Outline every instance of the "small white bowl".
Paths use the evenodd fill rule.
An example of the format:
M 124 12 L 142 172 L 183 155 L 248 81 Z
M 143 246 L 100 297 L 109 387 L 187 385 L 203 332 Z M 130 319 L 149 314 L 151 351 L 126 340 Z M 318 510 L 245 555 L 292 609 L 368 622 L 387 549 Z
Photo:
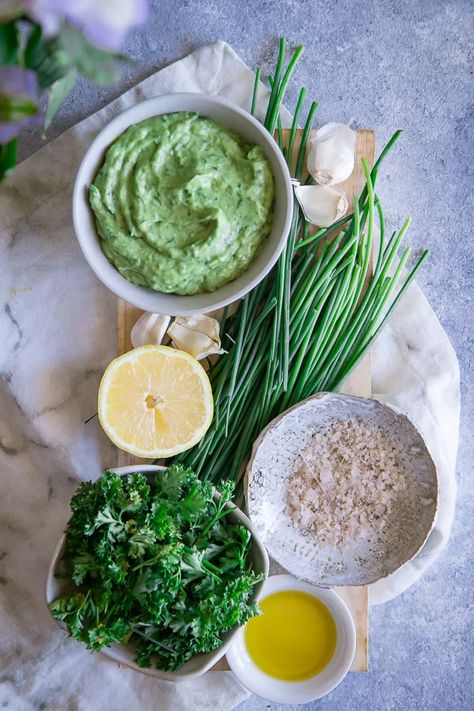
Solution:
M 85 258 L 96 275 L 112 292 L 137 307 L 149 312 L 176 315 L 192 314 L 212 311 L 241 298 L 261 281 L 275 264 L 284 247 L 289 231 L 293 208 L 293 194 L 288 167 L 276 142 L 260 122 L 246 111 L 224 100 L 198 93 L 176 93 L 156 97 L 138 104 L 116 117 L 97 135 L 87 151 L 78 170 L 73 193 L 73 219 L 76 235 Z M 239 277 L 213 292 L 190 295 L 167 294 L 132 284 L 119 273 L 103 254 L 96 228 L 94 216 L 89 204 L 88 191 L 111 143 L 130 126 L 153 116 L 181 111 L 189 111 L 211 118 L 240 135 L 247 142 L 259 145 L 263 150 L 271 165 L 275 186 L 274 216 L 271 230 L 250 268 Z
M 352 586 L 367 585 L 386 577 L 417 555 L 425 543 L 435 523 L 438 504 L 438 477 L 435 464 L 421 434 L 407 416 L 391 406 L 372 399 L 336 393 L 319 393 L 299 403 L 271 421 L 255 441 L 246 472 L 244 488 L 248 514 L 272 558 L 288 572 L 314 585 L 329 586 Z M 386 433 L 380 448 L 389 455 L 393 448 L 396 453 L 405 485 L 398 495 L 397 504 L 385 519 L 385 526 L 366 537 L 349 537 L 343 548 L 320 541 L 318 530 L 309 532 L 301 530 L 296 526 L 287 508 L 287 498 L 291 481 L 301 451 L 310 446 L 315 431 L 324 432 L 336 422 L 356 420 L 365 422 L 368 428 L 372 422 Z
M 115 644 L 102 650 L 101 653 L 120 665 L 159 679 L 169 681 L 185 681 L 200 676 L 210 669 L 225 653 L 240 628 L 236 626 L 223 634 L 221 647 L 213 652 L 195 655 L 179 669 L 173 672 L 167 672 L 153 667 L 147 668 L 140 667 L 135 661 L 135 655 L 132 645 L 123 645 Z M 228 515 L 228 519 L 246 527 L 252 533 L 250 553 L 254 570 L 258 573 L 262 572 L 267 578 L 269 569 L 269 560 L 266 551 L 254 529 L 250 521 L 237 507 Z M 65 535 L 62 535 L 56 547 L 49 567 L 45 589 L 45 598 L 47 606 L 57 598 L 71 589 L 69 581 L 54 576 L 64 551 L 65 545 Z M 166 467 L 155 465 L 136 465 L 109 469 L 120 475 L 126 475 L 137 472 L 148 473 L 164 471 Z M 255 590 L 249 602 L 253 603 L 257 602 L 263 589 L 264 580 L 255 586 Z M 64 623 L 58 622 L 59 626 L 66 630 Z M 233 506 L 228 502 L 227 507 Z
M 240 682 L 251 692 L 269 701 L 282 704 L 301 704 L 316 700 L 332 691 L 345 677 L 351 666 L 356 651 L 356 634 L 353 619 L 347 607 L 340 597 L 333 590 L 312 586 L 289 575 L 278 575 L 268 578 L 265 582 L 260 597 L 260 602 L 270 594 L 286 590 L 295 590 L 308 593 L 320 600 L 328 607 L 336 623 L 337 637 L 335 652 L 330 662 L 320 673 L 306 680 L 293 682 L 279 680 L 265 673 L 256 666 L 247 651 L 244 635 L 244 628 L 239 628 L 226 655 L 229 666 Z

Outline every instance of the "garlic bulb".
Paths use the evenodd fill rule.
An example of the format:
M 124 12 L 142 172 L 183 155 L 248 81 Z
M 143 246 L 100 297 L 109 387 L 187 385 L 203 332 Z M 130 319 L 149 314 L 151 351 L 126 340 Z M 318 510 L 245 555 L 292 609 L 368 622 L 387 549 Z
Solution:
M 145 312 L 136 322 L 131 331 L 131 341 L 134 348 L 143 345 L 161 345 L 170 321 L 170 316 Z
M 348 202 L 343 192 L 334 187 L 327 185 L 314 185 L 302 186 L 300 185 L 295 187 L 295 194 L 304 214 L 305 218 L 311 223 L 320 227 L 329 227 L 346 213 L 348 208 Z
M 354 167 L 354 154 L 356 138 L 356 134 L 347 124 L 329 123 L 318 130 L 315 138 L 311 141 L 307 161 L 307 169 L 319 185 L 336 185 L 346 180 L 352 174 Z
M 197 360 L 201 360 L 211 355 L 219 355 L 225 352 L 221 347 L 220 334 L 219 336 L 220 327 L 219 322 L 215 319 L 203 314 L 187 317 L 176 317 L 174 321 L 168 329 L 167 334 L 172 340 L 174 346 L 179 349 L 185 351 L 196 358 Z

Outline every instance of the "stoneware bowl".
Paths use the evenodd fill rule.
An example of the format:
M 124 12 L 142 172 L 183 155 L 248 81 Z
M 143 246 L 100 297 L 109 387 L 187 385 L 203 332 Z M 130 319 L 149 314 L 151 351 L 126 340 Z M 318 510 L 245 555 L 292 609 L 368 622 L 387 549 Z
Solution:
M 386 577 L 414 557 L 423 546 L 435 522 L 438 500 L 438 479 L 435 464 L 420 433 L 408 418 L 394 409 L 375 400 L 333 393 L 321 393 L 297 405 L 273 420 L 261 434 L 255 443 L 246 473 L 246 490 L 247 512 L 271 557 L 291 573 L 313 584 L 325 586 L 352 585 L 365 585 Z M 299 459 L 299 453 L 308 446 L 316 430 L 320 431 L 338 419 L 344 421 L 355 417 L 374 422 L 384 431 L 386 443 L 395 448 L 396 456 L 400 464 L 405 488 L 398 496 L 396 506 L 382 529 L 368 538 L 350 541 L 343 549 L 318 541 L 317 532 L 302 531 L 296 527 L 287 511 L 286 500 L 290 477 Z
M 209 653 L 196 655 L 175 672 L 168 672 L 154 668 L 143 668 L 138 666 L 134 660 L 134 650 L 132 645 L 113 645 L 109 648 L 105 648 L 100 652 L 118 664 L 159 679 L 170 681 L 185 681 L 201 675 L 210 669 L 226 652 L 232 640 L 240 628 L 236 626 L 223 635 L 221 648 Z M 267 578 L 269 569 L 269 560 L 266 551 L 248 518 L 237 507 L 228 516 L 229 520 L 244 526 L 252 533 L 250 552 L 254 570 L 258 573 L 263 573 Z M 63 534 L 56 547 L 49 568 L 46 582 L 45 595 L 47 605 L 70 589 L 70 582 L 54 576 L 63 555 L 65 544 L 65 538 Z M 163 471 L 165 467 L 154 465 L 143 465 L 116 468 L 111 469 L 122 476 L 137 472 L 141 472 L 152 478 L 155 472 Z M 264 581 L 255 586 L 255 590 L 250 602 L 257 602 L 263 587 Z M 57 622 L 65 630 L 63 623 Z M 232 506 L 229 502 L 228 507 Z
M 96 137 L 85 154 L 78 171 L 73 192 L 73 218 L 76 235 L 85 258 L 99 279 L 113 292 L 128 302 L 146 311 L 163 314 L 182 315 L 206 312 L 222 307 L 242 297 L 259 283 L 275 264 L 285 244 L 288 235 L 293 209 L 293 195 L 289 170 L 278 145 L 262 124 L 246 111 L 221 99 L 197 93 L 175 93 L 161 96 L 139 103 L 113 119 Z M 93 214 L 89 204 L 88 191 L 111 143 L 130 126 L 153 116 L 182 111 L 191 111 L 210 118 L 236 132 L 247 142 L 260 145 L 271 165 L 275 186 L 274 217 L 271 231 L 254 261 L 245 273 L 214 292 L 191 295 L 165 294 L 130 283 L 115 269 L 102 252 Z
M 283 681 L 272 677 L 260 670 L 249 656 L 245 643 L 244 628 L 238 631 L 226 655 L 230 668 L 245 687 L 257 695 L 275 703 L 296 705 L 313 701 L 329 693 L 343 680 L 350 668 L 354 657 L 356 646 L 356 634 L 353 619 L 347 607 L 337 593 L 332 590 L 312 586 L 289 575 L 277 575 L 266 579 L 260 599 L 264 598 L 271 594 L 285 590 L 295 590 L 305 592 L 322 601 L 330 611 L 336 624 L 337 638 L 335 652 L 328 665 L 317 675 L 302 681 Z

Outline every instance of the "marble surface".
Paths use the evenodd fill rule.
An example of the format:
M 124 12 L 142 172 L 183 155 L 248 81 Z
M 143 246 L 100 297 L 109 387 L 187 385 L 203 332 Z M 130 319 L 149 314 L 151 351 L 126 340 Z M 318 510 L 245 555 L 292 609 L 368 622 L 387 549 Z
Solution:
M 349 675 L 341 686 L 313 708 L 330 709 L 369 708 L 382 711 L 393 709 L 471 709 L 473 695 L 472 654 L 474 650 L 472 581 L 474 570 L 468 533 L 473 521 L 474 494 L 470 475 L 473 383 L 472 338 L 472 284 L 474 269 L 468 222 L 472 209 L 472 64 L 473 7 L 467 0 L 406 2 L 341 2 L 336 5 L 298 0 L 261 0 L 210 2 L 187 0 L 172 5 L 154 2 L 151 19 L 144 31 L 131 36 L 126 50 L 137 58 L 136 64 L 125 69 L 122 86 L 101 89 L 81 82 L 62 110 L 48 136 L 53 137 L 161 66 L 218 37 L 228 41 L 249 64 L 267 65 L 275 51 L 276 38 L 283 30 L 292 44 L 305 43 L 308 49 L 296 76 L 320 102 L 319 121 L 355 118 L 358 125 L 375 129 L 382 142 L 394 128 L 405 127 L 405 136 L 379 186 L 389 220 L 398 221 L 408 212 L 414 219 L 410 238 L 419 246 L 429 246 L 432 255 L 418 280 L 451 338 L 460 360 L 463 377 L 463 420 L 458 464 L 459 480 L 458 511 L 451 540 L 440 560 L 417 585 L 389 604 L 371 610 L 371 669 L 367 675 Z M 278 708 L 254 697 L 242 704 L 242 711 Z M 22 143 L 25 156 L 43 143 L 33 132 Z M 37 416 L 54 418 L 54 411 Z

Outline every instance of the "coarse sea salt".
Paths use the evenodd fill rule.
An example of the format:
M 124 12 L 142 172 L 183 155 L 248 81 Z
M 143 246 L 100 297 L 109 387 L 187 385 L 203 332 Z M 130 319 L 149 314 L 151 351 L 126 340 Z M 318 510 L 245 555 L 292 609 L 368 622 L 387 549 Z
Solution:
M 348 420 L 336 420 L 323 430 L 315 433 L 310 442 L 300 453 L 288 483 L 287 511 L 295 527 L 303 532 L 316 534 L 320 543 L 342 549 L 352 542 L 358 540 L 369 540 L 380 535 L 395 511 L 397 502 L 407 487 L 406 472 L 400 460 L 400 452 L 390 440 L 389 433 L 374 421 L 355 417 Z

